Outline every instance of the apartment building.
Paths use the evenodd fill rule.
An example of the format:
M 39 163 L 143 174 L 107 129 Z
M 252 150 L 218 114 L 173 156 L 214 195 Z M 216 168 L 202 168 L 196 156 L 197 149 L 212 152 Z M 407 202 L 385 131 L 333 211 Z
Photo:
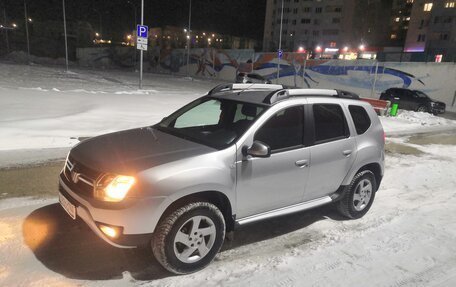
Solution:
M 282 36 L 282 48 L 287 51 L 292 51 L 296 50 L 300 47 L 307 49 L 312 49 L 317 46 L 333 48 L 347 46 L 351 41 L 352 36 L 350 33 L 352 26 L 355 0 L 284 0 Z M 282 4 L 282 0 L 267 0 L 263 45 L 263 51 L 273 51 L 277 50 L 279 45 Z
M 456 0 L 414 0 L 413 7 L 411 13 L 411 18 L 405 43 L 404 52 L 424 52 L 432 57 L 435 56 L 448 60 L 456 60 Z

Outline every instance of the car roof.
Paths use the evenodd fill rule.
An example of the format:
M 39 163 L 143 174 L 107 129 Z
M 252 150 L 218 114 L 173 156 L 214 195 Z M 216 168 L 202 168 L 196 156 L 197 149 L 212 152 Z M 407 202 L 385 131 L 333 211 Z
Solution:
M 283 85 L 265 84 L 222 84 L 209 91 L 208 95 L 214 98 L 225 99 L 256 104 L 263 105 L 271 105 L 291 98 L 302 97 L 309 97 L 313 96 L 318 97 L 324 96 L 325 97 L 329 97 L 351 99 L 359 99 L 359 96 L 354 93 L 332 89 L 307 89 L 288 87 Z

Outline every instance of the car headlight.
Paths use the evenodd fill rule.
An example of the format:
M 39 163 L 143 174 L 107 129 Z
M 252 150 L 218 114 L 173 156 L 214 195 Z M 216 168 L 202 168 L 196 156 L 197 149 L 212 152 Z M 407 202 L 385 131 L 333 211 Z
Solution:
M 95 188 L 94 193 L 95 198 L 105 201 L 114 202 L 119 202 L 124 199 L 131 188 L 135 183 L 135 178 L 131 176 L 117 175 L 106 175 L 100 179 L 97 183 Z

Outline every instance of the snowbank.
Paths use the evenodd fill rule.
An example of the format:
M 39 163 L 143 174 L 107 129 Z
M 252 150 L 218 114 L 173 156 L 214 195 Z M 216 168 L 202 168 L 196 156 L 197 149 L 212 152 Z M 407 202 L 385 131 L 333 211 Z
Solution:
M 400 110 L 396 117 L 380 117 L 381 122 L 385 131 L 388 135 L 407 134 L 419 132 L 438 131 L 456 129 L 456 121 L 447 119 L 433 115 L 429 113 Z

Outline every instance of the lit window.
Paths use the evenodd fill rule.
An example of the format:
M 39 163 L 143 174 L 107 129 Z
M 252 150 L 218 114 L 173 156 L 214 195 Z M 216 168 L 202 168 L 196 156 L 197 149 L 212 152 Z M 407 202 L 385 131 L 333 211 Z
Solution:
M 400 17 L 396 17 L 395 20 L 395 22 L 399 22 L 400 21 Z
M 397 37 L 397 35 L 395 34 L 391 34 L 391 38 L 390 36 L 391 39 L 396 39 Z
M 423 11 L 428 12 L 432 10 L 433 4 L 434 3 L 426 3 L 425 2 Z
M 455 1 L 450 1 L 445 3 L 445 8 L 454 8 L 455 6 Z

